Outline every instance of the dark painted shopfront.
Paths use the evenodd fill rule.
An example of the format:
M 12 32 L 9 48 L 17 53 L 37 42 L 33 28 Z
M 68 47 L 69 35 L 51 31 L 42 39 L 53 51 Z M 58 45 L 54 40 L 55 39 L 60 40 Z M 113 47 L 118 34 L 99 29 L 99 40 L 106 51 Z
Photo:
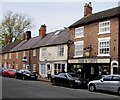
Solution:
M 79 59 L 72 59 L 68 60 L 68 72 L 73 72 L 77 74 L 79 74 L 80 77 L 83 78 L 91 80 L 100 78 L 101 74 L 102 75 L 110 74 L 110 58 L 96 58 L 98 59 L 94 58 L 96 59 L 90 58 L 83 58 Z

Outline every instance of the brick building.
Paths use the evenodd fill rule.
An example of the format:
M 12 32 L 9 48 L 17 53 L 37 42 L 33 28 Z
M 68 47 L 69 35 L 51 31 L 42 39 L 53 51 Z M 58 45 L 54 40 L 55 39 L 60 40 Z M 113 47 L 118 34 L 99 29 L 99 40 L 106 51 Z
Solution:
M 69 27 L 70 31 L 70 37 L 73 42 L 74 40 L 74 44 L 71 45 L 69 52 L 69 58 L 70 58 L 68 62 L 70 67 L 69 66 L 69 71 L 76 71 L 79 69 L 82 77 L 91 79 L 96 78 L 100 75 L 103 74 L 114 74 L 119 73 L 119 61 L 120 49 L 119 51 L 120 44 L 119 40 L 120 28 L 120 17 L 119 19 L 120 13 L 120 7 L 118 7 L 110 9 L 93 14 L 92 13 L 92 6 L 90 1 L 88 5 L 87 2 L 84 7 L 84 17 L 79 20 L 73 24 Z

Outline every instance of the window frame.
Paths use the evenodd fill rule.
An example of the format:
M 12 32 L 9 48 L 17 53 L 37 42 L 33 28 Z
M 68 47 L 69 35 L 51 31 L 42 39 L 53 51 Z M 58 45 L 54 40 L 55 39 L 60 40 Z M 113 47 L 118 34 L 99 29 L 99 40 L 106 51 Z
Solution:
M 75 28 L 75 40 L 76 38 L 80 38 L 84 37 L 84 26 L 80 26 L 82 27 Z M 82 32 L 81 33 L 81 31 L 82 31 Z M 79 35 L 78 36 L 78 34 L 79 34 Z
M 99 22 L 99 31 L 98 35 L 101 34 L 105 34 L 110 33 L 110 21 L 111 20 L 107 21 Z M 102 31 L 101 33 L 101 29 L 106 29 L 104 28 L 109 28 L 109 30 L 107 31 Z M 107 26 L 100 26 L 103 24 L 107 24 L 105 23 L 109 23 L 109 25 Z
M 7 59 L 8 59 L 8 54 L 4 54 L 4 58 Z
M 16 52 L 16 58 L 18 58 L 18 52 Z
M 36 54 L 36 50 L 33 50 L 33 55 L 35 58 Z
M 46 64 L 39 64 L 41 65 L 40 70 L 40 74 L 42 75 L 46 75 Z M 43 66 L 42 67 L 42 65 L 43 65 Z M 45 72 L 42 72 L 43 71 Z
M 63 56 L 64 56 L 64 45 L 61 45 L 57 47 L 57 55 L 58 57 Z
M 74 53 L 74 57 L 83 57 L 83 53 L 84 45 L 84 41 L 77 41 L 79 42 L 74 42 L 75 47 L 74 51 L 75 49 Z M 76 46 L 79 45 L 81 46 L 82 44 L 83 48 L 79 50 L 76 50 Z M 82 54 L 80 55 L 76 55 L 77 53 L 75 52 L 82 52 Z

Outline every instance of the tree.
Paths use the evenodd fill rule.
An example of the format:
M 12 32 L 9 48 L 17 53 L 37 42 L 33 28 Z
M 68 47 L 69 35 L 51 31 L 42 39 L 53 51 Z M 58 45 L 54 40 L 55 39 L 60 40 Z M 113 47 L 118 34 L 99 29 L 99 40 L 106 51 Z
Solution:
M 3 43 L 3 45 L 6 44 L 5 41 L 7 38 L 7 42 L 14 42 L 18 37 L 21 33 L 23 33 L 29 29 L 31 29 L 33 27 L 31 19 L 25 15 L 23 15 L 19 13 L 14 13 L 10 11 L 4 15 L 3 19 L 0 24 L 0 37 L 1 37 L 0 41 L 3 41 L 1 42 L 0 43 Z

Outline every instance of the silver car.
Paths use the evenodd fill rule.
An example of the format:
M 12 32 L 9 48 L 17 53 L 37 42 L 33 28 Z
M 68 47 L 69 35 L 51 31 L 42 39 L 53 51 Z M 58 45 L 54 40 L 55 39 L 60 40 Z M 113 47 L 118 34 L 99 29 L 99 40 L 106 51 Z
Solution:
M 120 75 L 108 75 L 104 77 L 99 80 L 90 81 L 88 84 L 88 87 L 89 91 L 93 92 L 93 91 L 97 90 L 101 90 L 114 92 L 118 93 L 119 96 L 120 94 Z

